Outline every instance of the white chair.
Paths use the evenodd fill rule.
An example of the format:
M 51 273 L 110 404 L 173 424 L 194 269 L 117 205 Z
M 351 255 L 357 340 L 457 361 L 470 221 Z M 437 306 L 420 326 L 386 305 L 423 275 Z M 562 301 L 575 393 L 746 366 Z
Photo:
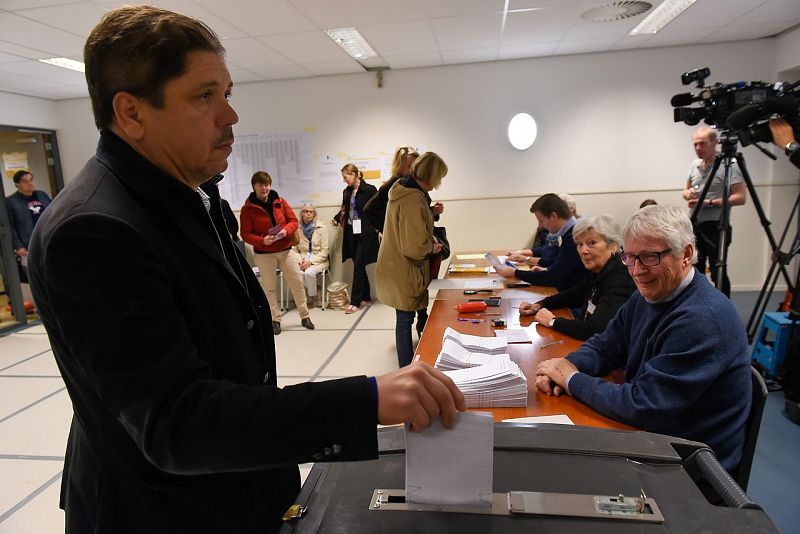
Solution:
M 318 279 L 321 276 L 322 291 L 321 308 L 323 312 L 328 305 L 327 286 L 327 280 L 330 276 L 330 272 L 328 268 L 326 268 L 317 274 Z M 288 310 L 289 294 L 288 287 L 285 287 L 282 274 L 279 269 L 280 291 L 281 310 Z

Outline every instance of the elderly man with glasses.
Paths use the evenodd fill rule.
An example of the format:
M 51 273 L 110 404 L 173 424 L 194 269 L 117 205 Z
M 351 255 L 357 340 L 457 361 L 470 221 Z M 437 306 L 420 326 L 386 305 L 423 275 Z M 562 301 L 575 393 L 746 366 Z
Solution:
M 750 411 L 751 393 L 748 346 L 744 328 L 732 304 L 693 266 L 696 256 L 692 226 L 686 214 L 678 208 L 663 206 L 648 206 L 636 212 L 627 220 L 623 231 L 625 250 L 621 257 L 638 289 L 619 311 L 603 333 L 594 336 L 569 356 L 544 361 L 537 368 L 536 386 L 547 395 L 568 394 L 608 417 L 645 430 L 703 442 L 709 444 L 726 470 L 733 471 L 740 462 L 745 436 L 745 424 Z M 619 385 L 599 378 L 618 368 L 624 368 L 625 382 Z

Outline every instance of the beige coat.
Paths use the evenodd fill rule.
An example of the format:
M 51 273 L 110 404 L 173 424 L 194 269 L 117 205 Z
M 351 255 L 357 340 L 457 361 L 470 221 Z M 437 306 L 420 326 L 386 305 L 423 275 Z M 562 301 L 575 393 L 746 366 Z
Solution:
M 433 220 L 430 208 L 422 190 L 403 186 L 399 181 L 392 186 L 389 195 L 383 237 L 379 252 L 377 266 L 377 295 L 381 302 L 396 309 L 407 311 L 414 311 L 428 307 L 428 294 L 427 290 L 430 280 L 430 272 L 428 256 L 432 252 L 433 244 L 432 234 Z
M 311 247 L 311 262 L 318 272 L 320 272 L 329 267 L 329 251 L 328 230 L 325 224 L 317 220 L 315 229 L 312 234 Z M 309 251 L 309 243 L 302 230 L 302 224 L 299 224 L 296 234 L 299 243 L 293 247 L 293 255 L 298 255 L 297 262 L 305 258 Z

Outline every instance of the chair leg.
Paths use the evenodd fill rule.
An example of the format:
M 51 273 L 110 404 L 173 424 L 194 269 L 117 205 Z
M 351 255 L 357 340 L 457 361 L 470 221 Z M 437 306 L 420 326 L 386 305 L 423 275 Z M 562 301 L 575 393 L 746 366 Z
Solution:
M 327 298 L 326 279 L 326 275 L 327 269 L 322 270 L 322 285 L 321 292 L 322 290 L 321 305 L 322 311 L 325 311 L 327 304 Z

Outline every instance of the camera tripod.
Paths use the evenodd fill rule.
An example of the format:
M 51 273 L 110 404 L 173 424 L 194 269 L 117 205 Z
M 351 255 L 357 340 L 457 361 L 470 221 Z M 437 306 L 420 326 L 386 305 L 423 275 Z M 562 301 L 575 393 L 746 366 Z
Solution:
M 724 174 L 721 213 L 717 228 L 718 257 L 717 262 L 713 267 L 716 271 L 715 286 L 720 289 L 727 274 L 727 264 L 730 228 L 730 205 L 729 200 L 734 159 L 738 165 L 762 226 L 768 239 L 772 253 L 773 260 L 768 277 L 761 291 L 747 326 L 748 340 L 752 342 L 760 317 L 777 280 L 778 273 L 782 274 L 790 290 L 793 291 L 795 287 L 786 268 L 788 263 L 780 252 L 780 245 L 776 243 L 770 227 L 771 223 L 766 216 L 746 166 L 744 156 L 737 151 L 738 137 L 724 130 L 720 135 L 722 150 L 716 155 L 714 163 L 691 215 L 691 223 L 696 226 L 699 213 L 703 206 L 705 198 L 720 166 L 724 165 Z M 786 237 L 792 218 L 791 214 L 781 239 L 781 246 Z M 799 196 L 791 213 L 794 214 L 800 204 Z

